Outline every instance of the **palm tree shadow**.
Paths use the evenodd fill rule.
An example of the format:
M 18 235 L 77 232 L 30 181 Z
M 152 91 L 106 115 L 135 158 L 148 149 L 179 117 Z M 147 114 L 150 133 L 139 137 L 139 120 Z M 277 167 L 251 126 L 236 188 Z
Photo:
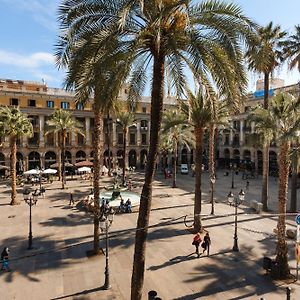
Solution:
M 86 290 L 79 292 L 62 296 L 54 298 L 49 299 L 51 300 L 55 300 L 64 299 L 71 297 L 72 297 L 73 300 L 73 296 L 74 297 L 86 295 L 90 295 L 89 294 L 105 290 L 104 286 L 100 287 L 94 288 L 87 290 Z M 79 298 L 75 298 L 78 299 L 88 299 L 90 298 L 81 297 Z
M 192 256 L 196 253 L 194 252 L 188 255 L 182 256 L 177 256 L 171 259 L 160 265 L 154 266 L 149 267 L 148 270 L 153 271 L 160 269 L 177 264 L 182 262 L 189 261 L 194 259 L 198 259 L 198 257 Z M 220 252 L 212 254 L 208 257 L 211 257 L 221 255 L 231 252 L 233 252 L 230 250 L 225 250 Z M 207 255 L 201 256 L 201 253 L 199 258 L 203 258 Z

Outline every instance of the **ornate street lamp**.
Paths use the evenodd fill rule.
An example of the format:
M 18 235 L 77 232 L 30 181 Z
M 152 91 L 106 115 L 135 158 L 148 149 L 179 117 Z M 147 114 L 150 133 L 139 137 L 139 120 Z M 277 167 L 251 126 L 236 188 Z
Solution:
M 106 238 L 106 247 L 105 254 L 106 258 L 105 275 L 105 282 L 103 287 L 106 291 L 107 290 L 111 288 L 109 274 L 109 248 L 108 231 L 113 222 L 114 216 L 114 211 L 112 207 L 107 211 L 109 212 L 104 212 L 102 216 L 100 217 L 99 221 L 99 225 L 102 232 L 105 232 Z
M 244 202 L 245 197 L 245 193 L 241 188 L 241 190 L 238 195 L 238 197 L 235 197 L 231 191 L 229 193 L 227 197 L 228 197 L 228 203 L 235 206 L 235 223 L 234 240 L 234 244 L 232 250 L 236 252 L 240 251 L 239 250 L 238 244 L 237 227 L 237 206 Z
M 235 164 L 230 163 L 230 167 L 232 174 L 232 178 L 231 189 L 232 189 L 236 188 L 234 186 L 234 174 L 236 171 L 237 165 Z
M 29 206 L 29 227 L 28 244 L 28 248 L 29 250 L 32 249 L 32 211 L 32 206 L 36 204 L 38 200 L 38 196 L 39 194 L 37 188 L 30 196 L 30 192 L 28 189 L 23 192 L 23 196 L 24 200 Z

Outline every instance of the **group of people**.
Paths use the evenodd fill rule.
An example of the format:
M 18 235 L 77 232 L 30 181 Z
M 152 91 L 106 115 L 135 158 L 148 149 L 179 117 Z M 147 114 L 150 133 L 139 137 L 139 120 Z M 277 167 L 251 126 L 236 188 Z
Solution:
M 131 213 L 132 211 L 132 204 L 130 199 L 128 198 L 126 202 L 124 202 L 124 199 L 121 199 L 120 203 L 119 210 L 121 213 Z
M 205 235 L 203 239 L 203 242 L 200 234 L 199 232 L 194 236 L 193 240 L 192 245 L 194 245 L 196 249 L 196 250 L 195 254 L 196 252 L 198 259 L 202 253 L 203 255 L 207 250 L 207 256 L 209 256 L 210 244 L 211 246 L 211 241 L 208 231 Z M 200 243 L 203 250 L 203 251 L 200 255 L 199 249 Z

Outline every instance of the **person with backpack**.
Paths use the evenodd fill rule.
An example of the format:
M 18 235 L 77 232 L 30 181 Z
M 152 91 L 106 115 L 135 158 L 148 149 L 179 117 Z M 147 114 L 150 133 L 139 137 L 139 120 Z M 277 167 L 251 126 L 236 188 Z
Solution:
M 195 254 L 196 253 L 198 258 L 200 257 L 199 248 L 199 246 L 202 240 L 201 237 L 201 236 L 199 232 L 194 236 L 192 244 L 193 245 L 194 245 L 196 250 Z
M 1 270 L 3 270 L 10 271 L 9 264 L 9 248 L 7 247 L 5 247 L 2 252 L 1 255 L 1 259 L 2 265 Z
M 206 250 L 207 250 L 207 256 L 209 256 L 209 253 L 211 241 L 208 231 L 204 237 L 203 242 L 201 245 L 203 249 L 203 255 Z

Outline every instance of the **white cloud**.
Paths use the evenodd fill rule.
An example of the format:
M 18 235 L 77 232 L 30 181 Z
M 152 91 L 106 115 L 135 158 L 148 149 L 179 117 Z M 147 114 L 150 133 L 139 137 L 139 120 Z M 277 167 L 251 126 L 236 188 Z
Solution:
M 22 11 L 28 14 L 29 13 L 34 20 L 39 24 L 44 27 L 53 31 L 57 28 L 56 18 L 58 6 L 60 1 L 58 0 L 25 0 L 27 1 L 21 0 L 13 0 L 15 1 L 7 0 L 0 0 L 0 4 L 8 5 L 13 7 L 16 10 Z
M 45 52 L 38 52 L 28 55 L 23 55 L 15 53 L 8 52 L 0 49 L 0 64 L 5 65 L 9 65 L 18 67 L 35 68 L 39 67 L 43 65 L 50 65 L 54 66 L 55 60 L 54 56 L 52 54 Z

